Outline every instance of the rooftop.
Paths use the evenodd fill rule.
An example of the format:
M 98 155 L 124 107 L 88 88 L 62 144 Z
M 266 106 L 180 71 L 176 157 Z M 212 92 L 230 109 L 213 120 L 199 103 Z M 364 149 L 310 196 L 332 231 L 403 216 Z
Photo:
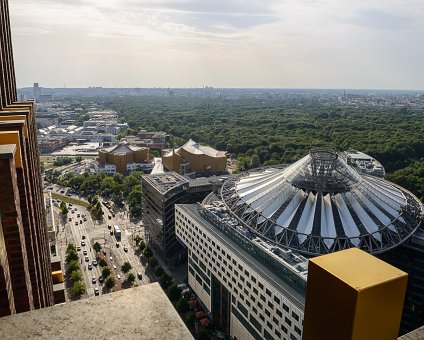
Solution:
M 205 155 L 211 157 L 226 157 L 226 152 L 224 151 L 219 151 L 209 146 L 207 146 L 201 145 L 191 139 L 179 148 L 175 149 L 175 152 L 178 153 L 182 149 L 192 154 L 201 155 Z M 164 156 L 164 157 L 168 157 L 172 155 L 173 154 L 173 150 L 169 150 Z
M 51 307 L 0 318 L 0 339 L 6 340 L 13 339 L 114 339 L 120 338 L 133 339 L 193 339 L 190 333 L 159 285 L 156 283 L 133 288 Z
M 173 172 L 166 172 L 164 173 L 153 174 L 147 175 L 143 175 L 143 179 L 146 181 L 162 194 L 163 194 L 175 187 L 188 182 L 185 178 L 177 173 Z

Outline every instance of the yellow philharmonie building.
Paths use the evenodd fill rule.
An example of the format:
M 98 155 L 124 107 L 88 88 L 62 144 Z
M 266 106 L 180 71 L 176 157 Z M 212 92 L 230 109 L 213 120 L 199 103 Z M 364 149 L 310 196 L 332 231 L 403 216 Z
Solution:
M 201 145 L 191 139 L 189 141 L 179 148 L 170 150 L 163 150 L 162 155 L 162 162 L 165 169 L 170 171 L 174 171 L 180 174 L 185 174 L 194 172 L 197 173 L 218 173 L 225 172 L 226 170 L 227 159 L 225 151 L 219 151 L 209 146 Z

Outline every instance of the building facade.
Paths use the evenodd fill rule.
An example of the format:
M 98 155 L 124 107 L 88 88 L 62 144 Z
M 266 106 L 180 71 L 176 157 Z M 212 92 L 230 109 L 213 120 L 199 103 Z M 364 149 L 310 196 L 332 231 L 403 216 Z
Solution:
M 175 236 L 175 204 L 201 202 L 214 188 L 215 184 L 207 179 L 200 179 L 190 180 L 174 172 L 146 175 L 142 176 L 142 189 L 145 205 L 145 211 L 143 218 L 146 234 L 146 238 L 150 244 L 153 244 L 156 250 L 163 259 L 171 259 L 182 250 L 181 245 L 177 240 Z
M 179 148 L 170 150 L 163 150 L 162 155 L 162 163 L 165 169 L 169 171 L 174 171 L 181 174 L 198 173 L 202 174 L 209 173 L 225 173 L 226 171 L 227 159 L 225 151 L 220 151 L 216 150 L 211 147 L 201 145 L 190 139 L 189 141 Z
M 402 243 L 411 239 L 421 225 L 424 217 L 424 206 L 414 195 L 401 187 L 377 177 L 363 174 L 347 163 L 344 155 L 328 150 L 312 150 L 310 154 L 293 164 L 258 169 L 228 178 L 223 184 L 219 193 L 210 195 L 199 205 L 176 205 L 175 224 L 177 238 L 188 250 L 188 282 L 211 314 L 213 319 L 229 334 L 238 339 L 300 339 L 302 335 L 302 323 L 307 273 L 307 259 L 303 256 L 312 257 L 356 247 L 375 255 L 384 256 L 404 247 Z M 422 289 L 415 289 L 415 296 L 405 304 L 412 313 L 422 309 Z M 404 250 L 404 256 L 397 258 L 410 268 L 404 271 L 410 272 L 412 255 Z M 418 268 L 419 275 L 410 279 L 410 286 L 422 287 L 422 271 Z M 412 264 L 418 267 L 422 258 L 420 254 Z
M 224 331 L 235 339 L 301 339 L 304 305 L 306 289 L 306 258 L 289 251 L 282 256 L 276 255 L 267 244 L 258 239 L 252 241 L 246 236 L 247 230 L 232 230 L 226 227 L 227 220 L 219 216 L 219 209 L 197 205 L 176 205 L 176 234 L 188 249 L 188 283 L 210 312 L 214 323 L 220 325 Z
M 0 251 L 0 260 L 1 264 L 0 273 L 0 315 L 6 315 L 48 306 L 54 303 L 49 249 L 47 235 L 46 218 L 43 201 L 39 154 L 36 136 L 35 111 L 33 102 L 17 102 L 15 77 L 14 72 L 7 1 L 0 0 L 0 23 L 1 27 L 0 46 L 1 59 L 0 66 L 1 79 L 0 88 L 0 187 L 2 191 L 0 195 L 1 242 Z
M 147 148 L 135 147 L 124 143 L 119 144 L 108 148 L 100 149 L 98 153 L 99 155 L 99 164 L 112 164 L 116 166 L 116 171 L 122 173 L 126 173 L 128 169 L 139 168 L 143 168 L 143 163 L 151 169 L 152 167 L 149 156 L 149 149 Z M 140 166 L 136 166 L 136 164 L 140 164 Z

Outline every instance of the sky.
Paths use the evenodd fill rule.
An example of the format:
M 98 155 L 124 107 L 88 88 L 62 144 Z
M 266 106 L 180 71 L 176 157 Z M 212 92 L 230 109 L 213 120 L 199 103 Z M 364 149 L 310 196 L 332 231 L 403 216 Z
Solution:
M 43 87 L 203 87 L 328 88 L 407 89 L 424 90 L 424 0 L 419 0 L 13 0 L 9 1 L 15 65 L 18 87 L 30 86 L 37 81 Z

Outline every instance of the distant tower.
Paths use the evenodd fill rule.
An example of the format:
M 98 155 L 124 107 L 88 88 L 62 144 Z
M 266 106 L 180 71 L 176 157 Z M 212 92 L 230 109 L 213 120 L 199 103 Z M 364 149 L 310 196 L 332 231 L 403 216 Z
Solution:
M 34 83 L 33 89 L 34 95 L 34 99 L 38 100 L 40 96 L 41 90 L 39 86 L 39 83 Z

